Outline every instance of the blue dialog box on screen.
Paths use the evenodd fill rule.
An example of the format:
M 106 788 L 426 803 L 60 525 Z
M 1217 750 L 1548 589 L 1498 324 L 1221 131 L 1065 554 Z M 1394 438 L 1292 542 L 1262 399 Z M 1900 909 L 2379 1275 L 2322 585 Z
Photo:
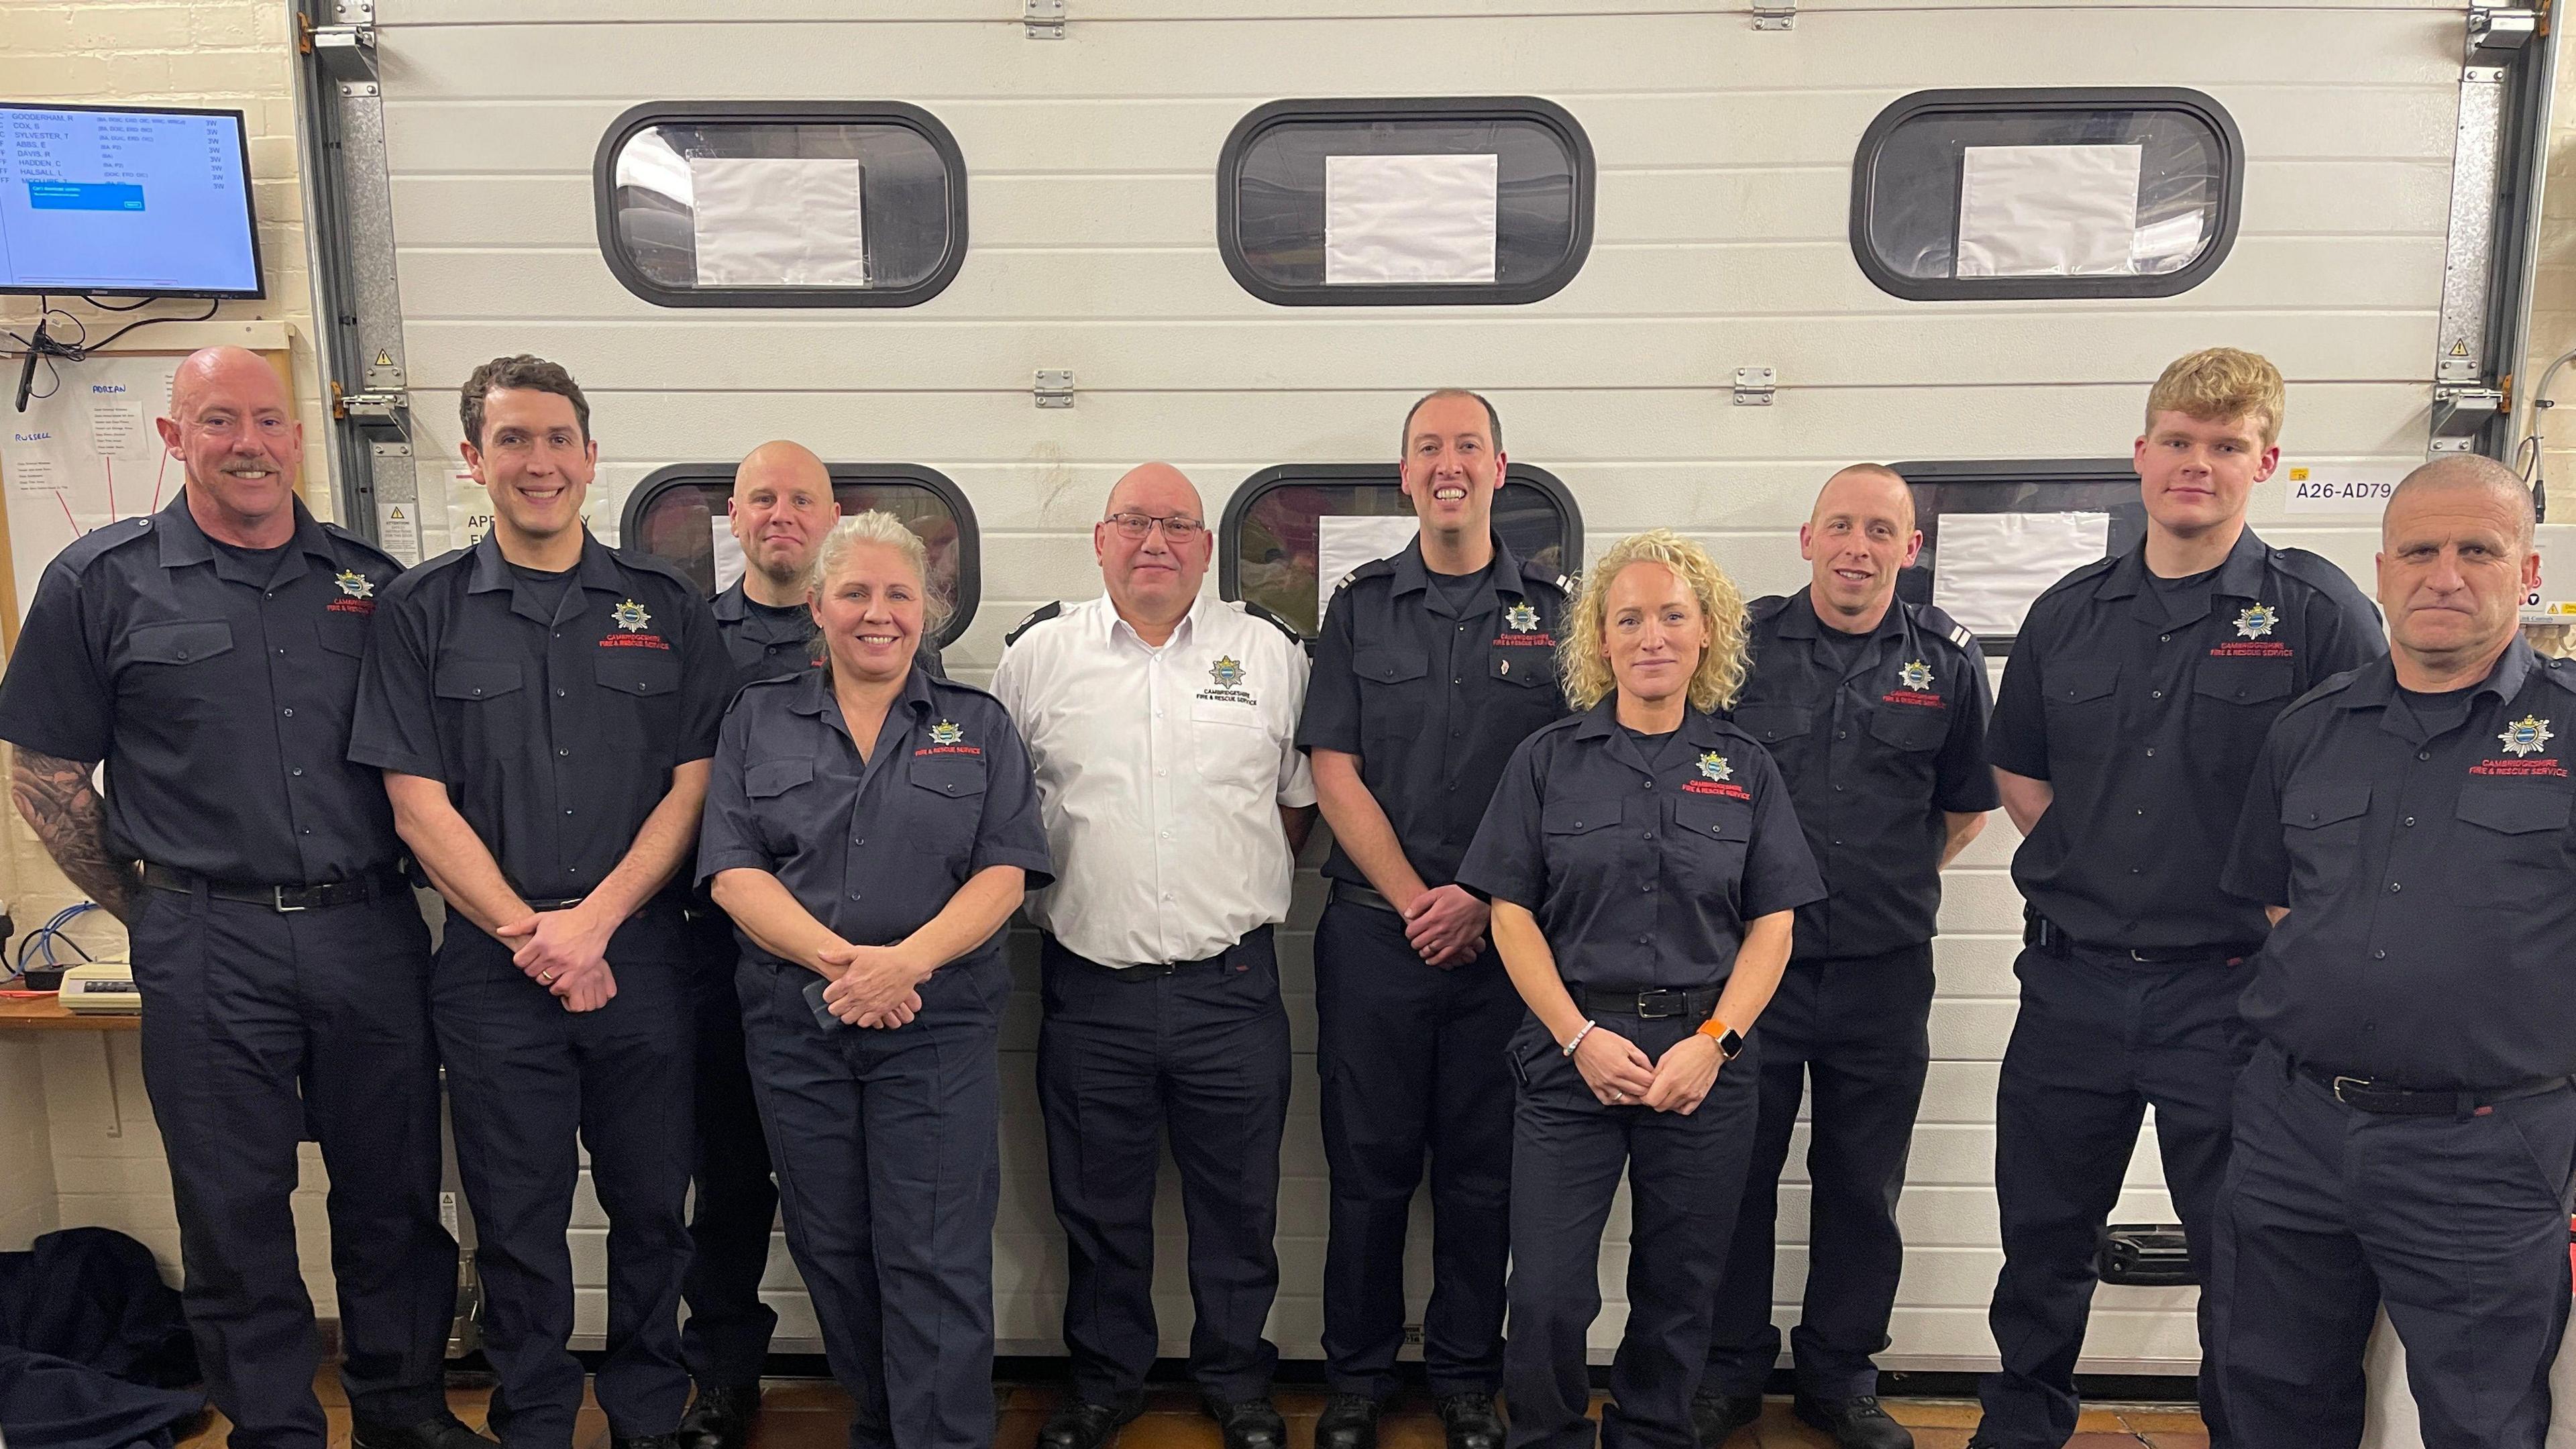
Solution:
M 27 182 L 30 208 L 34 210 L 119 211 L 144 211 L 145 205 L 143 189 L 140 185 L 112 183 L 88 183 L 31 180 Z

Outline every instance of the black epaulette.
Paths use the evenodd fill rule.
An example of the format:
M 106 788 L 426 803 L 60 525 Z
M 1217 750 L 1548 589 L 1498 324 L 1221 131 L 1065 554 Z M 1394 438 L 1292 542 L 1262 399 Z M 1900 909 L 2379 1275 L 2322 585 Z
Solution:
M 2540 661 L 2544 668 L 2543 672 L 2548 681 L 2572 694 L 2576 694 L 2576 667 L 2570 667 L 2570 661 L 2563 658 L 2547 658 Z
M 2345 592 L 2359 592 L 2360 586 L 2342 568 L 2323 556 L 2308 550 L 2292 547 L 2275 547 L 2270 550 L 2270 561 L 2283 572 L 2324 593 L 2339 595 Z
M 725 713 L 729 714 L 747 698 L 752 690 L 775 685 L 795 683 L 803 677 L 803 670 L 767 676 L 748 681 L 739 688 L 728 703 Z
M 1064 607 L 1061 601 L 1054 601 L 1041 606 L 1026 616 L 1006 634 L 1004 642 L 1006 649 L 1015 643 L 1034 626 L 1060 616 Z
M 1537 564 L 1524 562 L 1520 567 L 1525 582 L 1535 583 L 1554 590 L 1560 595 L 1570 599 L 1575 591 L 1575 581 L 1568 576 Z
M 2062 577 L 2042 592 L 2034 603 L 2074 586 L 2100 577 L 2108 572 L 2120 562 L 2122 555 L 2113 555 L 2082 565 Z
M 149 536 L 152 520 L 148 516 L 117 521 L 95 528 L 73 541 L 58 552 L 55 560 L 76 576 L 101 557 L 114 549 Z
M 336 539 L 356 547 L 375 557 L 397 572 L 406 566 L 377 544 L 334 522 L 321 521 L 321 526 L 325 532 Z
M 1774 595 L 1757 598 L 1747 605 L 1747 614 L 1751 619 L 1767 621 L 1777 616 L 1788 607 L 1793 595 Z
M 2354 669 L 2340 672 L 2313 686 L 2283 709 L 2281 718 L 2285 718 L 2316 702 L 2344 692 L 2352 685 L 2361 670 Z
M 1306 641 L 1293 625 L 1256 602 L 1246 600 L 1241 603 L 1244 614 L 1263 621 L 1278 629 L 1294 645 L 1303 648 Z
M 1347 572 L 1333 587 L 1336 594 L 1361 578 L 1391 576 L 1395 570 L 1392 558 L 1379 558 L 1364 563 Z
M 1976 641 L 1973 633 L 1935 605 L 1924 603 L 1912 606 L 1917 621 L 1925 628 L 1945 637 L 1964 652 L 1974 647 Z

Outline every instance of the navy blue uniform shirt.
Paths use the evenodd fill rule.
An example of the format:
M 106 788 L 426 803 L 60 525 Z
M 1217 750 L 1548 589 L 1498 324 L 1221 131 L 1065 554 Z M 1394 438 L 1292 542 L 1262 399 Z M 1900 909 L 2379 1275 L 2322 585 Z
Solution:
M 1820 900 L 1825 892 L 1777 768 L 1764 749 L 1732 724 L 1690 708 L 1676 736 L 1651 745 L 1653 760 L 1616 720 L 1614 692 L 1589 711 L 1544 728 L 1517 747 L 1458 875 L 1458 882 L 1486 899 L 1508 901 L 1532 911 L 1552 948 L 1560 976 L 1571 987 L 1696 988 L 1728 978 L 1748 921 Z
M 1807 591 L 1757 600 L 1749 609 L 1751 663 L 1731 719 L 1774 757 L 1831 894 L 1798 913 L 1795 952 L 1801 958 L 1873 957 L 1930 941 L 1940 896 L 1939 858 L 1948 833 L 1944 812 L 1981 813 L 2000 804 L 1984 746 L 1991 705 L 1984 658 L 1972 635 L 1932 606 L 1893 601 L 1877 628 L 1861 639 L 1845 668 Z
M 1414 871 L 1431 887 L 1452 882 L 1513 749 L 1532 732 L 1567 713 L 1556 667 L 1556 633 L 1568 610 L 1562 576 L 1522 565 L 1496 537 L 1495 554 L 1471 609 L 1461 614 L 1432 583 L 1417 536 L 1403 551 L 1354 569 L 1331 599 L 1320 633 L 1295 744 L 1302 750 L 1329 749 L 1359 756 L 1361 778 L 1384 811 Z M 1336 843 L 1323 870 L 1328 877 L 1361 886 L 1371 883 Z
M 854 945 L 891 945 L 938 916 L 961 885 L 988 866 L 1016 866 L 1027 872 L 1027 889 L 1042 888 L 1054 878 L 1026 747 L 1000 701 L 980 690 L 932 677 L 916 666 L 863 760 L 826 677 L 818 670 L 747 685 L 725 719 L 713 769 L 697 858 L 701 883 L 727 868 L 769 871 L 821 923 Z M 947 969 L 964 975 L 982 967 L 1001 970 L 1001 932 Z M 753 959 L 778 962 L 745 937 L 745 950 Z
M 239 885 L 309 884 L 351 878 L 394 862 L 401 852 L 380 775 L 346 760 L 353 708 L 372 612 L 402 566 L 367 543 L 316 520 L 296 501 L 294 537 L 272 564 L 250 562 L 212 543 L 187 509 L 185 489 L 156 515 L 104 525 L 67 546 L 46 569 L 0 687 L 0 736 L 28 750 L 72 760 L 106 762 L 106 808 L 111 852 Z
M 2279 717 L 2248 787 L 2225 884 L 2244 899 L 2290 909 L 2257 956 L 2242 1008 L 2249 1023 L 2303 1064 L 2423 1089 L 2497 1088 L 2576 1073 L 2576 664 L 2542 659 L 2517 638 L 2470 697 L 2465 722 L 2429 735 L 2396 690 L 2393 665 L 2384 659 L 2325 684 Z
M 787 612 L 751 602 L 740 579 L 716 595 L 710 607 L 717 629 L 735 669 L 737 686 L 820 666 L 820 658 L 810 612 L 801 606 Z M 945 678 L 940 651 L 925 638 L 919 644 L 915 660 L 935 678 Z
M 428 561 L 386 590 L 361 685 L 350 759 L 383 769 L 440 781 L 522 898 L 549 899 L 586 895 L 622 860 L 646 818 L 668 793 L 673 767 L 711 756 L 734 676 L 703 598 L 682 573 L 654 558 L 611 550 L 585 534 L 581 556 L 559 610 L 550 615 L 504 560 L 494 537 Z
M 2319 682 L 2387 653 L 2377 611 L 2334 564 L 2303 550 L 2269 548 L 2248 528 L 2220 567 L 2199 585 L 2171 594 L 2148 579 L 2143 548 L 2074 570 L 2035 601 L 2007 661 L 1988 743 L 1993 765 L 2053 785 L 2054 802 L 2016 853 L 2012 873 L 2030 907 L 2082 943 L 2112 949 L 2173 951 L 2251 946 L 2267 931 L 2259 905 L 2226 895 L 2218 883 L 2246 783 L 2270 725 L 2284 707 Z

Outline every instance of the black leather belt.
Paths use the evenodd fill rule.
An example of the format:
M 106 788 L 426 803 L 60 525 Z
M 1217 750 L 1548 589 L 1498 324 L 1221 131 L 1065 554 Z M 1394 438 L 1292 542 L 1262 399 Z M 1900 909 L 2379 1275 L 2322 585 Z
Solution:
M 189 872 L 145 862 L 141 870 L 142 883 L 151 888 L 192 895 L 202 889 L 210 898 L 265 906 L 281 914 L 355 904 L 410 891 L 409 883 L 391 866 L 348 880 L 307 885 L 255 885 L 220 882 Z
M 2434 1090 L 2407 1088 L 2367 1078 L 2339 1074 L 2303 1064 L 2294 1064 L 2296 1071 L 2325 1087 L 2339 1103 L 2373 1114 L 2416 1116 L 2452 1115 L 2464 1117 L 2492 1104 L 2545 1094 L 2571 1087 L 2569 1077 L 2541 1078 L 2505 1088 Z
M 586 897 L 577 896 L 558 898 L 526 899 L 525 903 L 531 911 L 542 913 L 566 910 L 578 906 Z
M 1643 989 L 1583 987 L 1576 994 L 1584 1012 L 1633 1016 L 1648 1020 L 1686 1016 L 1704 1019 L 1713 1012 L 1723 989 L 1719 986 L 1682 989 Z
M 1398 908 L 1383 894 L 1371 888 L 1337 880 L 1332 884 L 1332 899 L 1366 907 L 1392 914 L 1401 914 Z
M 1236 944 L 1213 956 L 1191 961 L 1114 966 L 1092 961 L 1073 952 L 1051 935 L 1041 935 L 1042 961 L 1050 951 L 1071 963 L 1107 974 L 1118 980 L 1132 982 L 1164 978 L 1195 967 L 1223 965 L 1248 950 L 1266 949 L 1274 928 L 1265 924 L 1250 931 Z
M 2078 951 L 2094 957 L 2156 965 L 2236 964 L 2253 955 L 2260 946 L 2253 944 L 2238 946 L 2217 945 L 2176 948 L 2126 948 L 2079 941 L 2058 924 L 2034 912 L 2026 912 L 2025 944 L 2061 953 Z

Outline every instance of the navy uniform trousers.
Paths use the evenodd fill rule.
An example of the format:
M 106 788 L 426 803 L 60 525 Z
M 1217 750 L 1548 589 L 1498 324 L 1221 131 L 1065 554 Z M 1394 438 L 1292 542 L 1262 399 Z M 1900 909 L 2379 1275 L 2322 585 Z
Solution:
M 437 1066 L 425 1018 L 430 943 L 410 893 L 344 906 L 282 913 L 265 906 L 146 888 L 130 936 L 133 971 L 146 1002 L 141 1039 L 145 1083 L 170 1166 L 185 1274 L 184 1307 L 214 1403 L 233 1421 L 232 1440 L 247 1449 L 322 1449 L 326 1422 L 312 1390 L 319 1352 L 289 1201 L 298 1181 L 298 1141 L 318 1140 L 331 1183 L 327 1203 L 344 1354 L 341 1377 L 356 1416 L 371 1423 L 410 1426 L 445 1412 L 443 1363 L 457 1283 L 456 1245 L 437 1215 L 441 1158 Z
M 1321 1128 L 1330 1175 L 1330 1237 L 1324 1272 L 1325 1350 L 1331 1389 L 1384 1400 L 1397 1390 L 1396 1362 L 1406 1321 L 1404 1256 L 1411 1204 L 1428 1160 L 1435 1234 L 1433 1292 L 1422 1320 L 1424 1366 L 1432 1393 L 1493 1392 L 1500 1384 L 1513 1111 L 1508 1042 L 1527 1012 L 1494 951 L 1450 970 L 1428 966 L 1408 941 L 1399 914 L 1346 899 L 1327 905 L 1315 936 Z
M 760 1299 L 779 1197 L 746 1058 L 742 1008 L 735 986 L 740 952 L 729 917 L 702 899 L 690 905 L 692 1009 L 696 1027 L 695 1094 L 697 1145 L 689 1234 L 693 1253 L 681 1287 L 687 1311 L 682 1337 L 683 1359 L 698 1382 L 722 1387 L 755 1383 L 762 1374 L 778 1315 Z
M 434 969 L 430 1014 L 445 1062 L 458 1164 L 477 1228 L 476 1260 L 485 1294 L 484 1345 L 497 1376 L 488 1422 L 508 1449 L 568 1449 L 583 1395 L 583 1366 L 567 1345 L 574 1328 L 575 1296 L 567 1237 L 579 1166 L 575 1142 L 588 1151 L 592 1187 L 608 1218 L 606 1351 L 596 1374 L 595 1396 L 618 1437 L 666 1434 L 676 1427 L 689 1394 L 677 1327 L 680 1285 L 689 1252 L 684 1210 L 693 1152 L 691 989 L 681 908 L 667 896 L 646 903 L 617 930 L 607 950 L 618 993 L 600 1010 L 575 1014 L 512 963 L 513 949 L 451 911 Z
M 1275 1250 L 1279 1163 L 1293 1065 L 1271 931 L 1263 926 L 1225 953 L 1203 961 L 1116 972 L 1076 956 L 1049 935 L 1041 940 L 1044 1011 L 1036 1066 L 1054 1204 L 1068 1239 L 1069 1278 L 1064 1330 L 1078 1398 L 1108 1405 L 1140 1391 L 1159 1345 L 1152 1299 L 1153 1210 L 1164 1125 L 1181 1179 L 1194 1319 L 1188 1365 L 1204 1393 L 1231 1402 L 1268 1393 L 1277 1350 L 1262 1335 L 1280 1277 Z
M 996 963 L 984 984 L 962 967 L 945 968 L 922 987 L 923 1009 L 913 1022 L 893 1030 L 820 1025 L 803 991 L 813 972 L 746 959 L 736 974 L 754 1081 L 778 1168 L 789 1247 L 811 1295 L 833 1374 L 854 1400 L 851 1449 L 988 1449 L 995 1431 L 992 1239 L 999 1198 L 998 1023 L 1009 979 Z
M 1753 1148 L 1759 1096 L 1760 1038 L 1722 1068 L 1707 1097 L 1692 1115 L 1601 1103 L 1541 1026 L 1533 1020 L 1518 1029 L 1508 1057 L 1521 1081 L 1516 1107 L 1511 1199 L 1510 1333 L 1505 1367 L 1510 1449 L 1587 1449 L 1594 1443 L 1586 1349 L 1589 1330 L 1601 1309 L 1598 1263 L 1603 1232 L 1624 1171 L 1631 1200 L 1625 1332 L 1612 1364 L 1598 1438 L 1609 1449 L 1696 1449 L 1688 1408 L 1704 1372 L 1715 1296 Z M 1701 1019 L 1595 1013 L 1600 1028 L 1617 1031 L 1654 1061 L 1698 1028 Z
M 2213 1355 L 2240 1443 L 2337 1449 L 2361 1444 L 2366 1396 L 2362 1364 L 2375 1309 L 2383 1303 L 2404 1347 L 2427 1449 L 2541 1449 L 2551 1416 L 2547 1379 L 2565 1328 L 2570 1304 L 2568 1235 L 2571 1165 L 2576 1165 L 2576 1089 L 2511 1099 L 2463 1115 L 2379 1116 L 2337 1102 L 2324 1084 L 2294 1071 L 2277 1047 L 2266 1044 L 2241 1079 L 2235 1107 L 2235 1141 L 2215 1237 Z
M 1936 981 L 1929 943 L 1880 956 L 1834 960 L 1793 960 L 1756 1028 L 1762 1041 L 1759 1116 L 1754 1153 L 1719 1295 L 1703 1391 L 1725 1395 L 1760 1394 L 1778 1357 L 1781 1339 L 1772 1317 L 1778 1190 L 1808 1077 L 1813 1080 L 1807 1273 L 1799 1323 L 1789 1336 L 1799 1388 L 1822 1399 L 1875 1395 L 1878 1377 L 1870 1356 L 1883 1350 L 1904 1260 L 1896 1213 L 1929 1061 L 1928 1018 Z
M 1978 1437 L 2002 1449 L 2059 1449 L 2074 1431 L 2080 1404 L 2072 1381 L 2095 1287 L 2100 1233 L 2119 1198 L 2147 1105 L 2153 1106 L 2165 1182 L 2203 1282 L 2214 1251 L 2213 1225 L 2230 1143 L 2231 1097 L 2252 1041 L 2236 1010 L 2246 973 L 2220 964 L 2153 965 L 2081 947 L 2028 947 L 2017 958 L 2021 1008 L 2000 1069 L 1997 1109 L 1996 1185 L 2004 1260 L 1988 1317 L 2004 1367 L 1979 1383 L 1984 1415 Z M 2217 1446 L 2231 1444 L 2221 1386 L 2204 1361 L 2199 1405 Z M 2210 1301 L 2204 1293 L 2199 1308 L 2202 1344 L 2210 1343 Z

